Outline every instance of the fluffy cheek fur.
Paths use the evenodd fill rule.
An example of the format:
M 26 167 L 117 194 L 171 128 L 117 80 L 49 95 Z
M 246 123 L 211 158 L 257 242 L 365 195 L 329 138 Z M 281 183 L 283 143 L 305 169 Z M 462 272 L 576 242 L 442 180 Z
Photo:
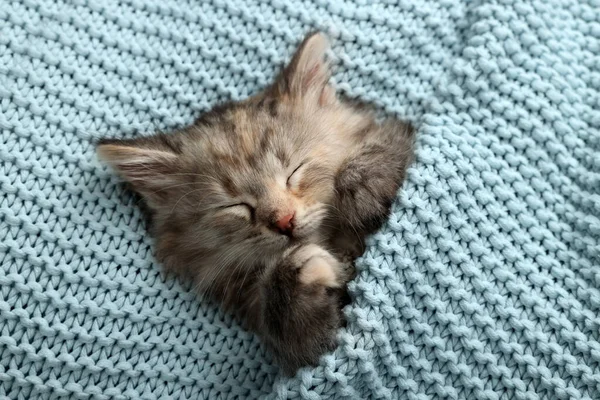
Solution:
M 181 220 L 177 223 L 171 216 L 171 222 L 155 227 L 157 256 L 165 265 L 167 269 L 190 279 L 201 293 L 211 294 L 225 290 L 221 287 L 227 280 L 240 281 L 253 272 L 252 270 L 257 264 L 264 265 L 270 264 L 286 247 L 288 238 L 282 235 L 277 236 L 268 232 L 256 233 L 259 229 L 223 216 L 212 216 L 208 218 Z

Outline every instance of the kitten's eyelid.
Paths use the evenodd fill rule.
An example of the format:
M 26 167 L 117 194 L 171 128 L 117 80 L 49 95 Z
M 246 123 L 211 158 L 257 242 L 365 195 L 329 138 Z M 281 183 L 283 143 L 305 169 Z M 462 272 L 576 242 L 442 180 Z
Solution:
M 222 211 L 228 213 L 232 213 L 232 215 L 242 216 L 246 216 L 245 212 L 250 221 L 255 221 L 255 208 L 248 203 L 244 202 L 237 202 L 239 203 L 234 203 L 226 205 L 219 207 L 219 211 Z M 246 209 L 241 215 L 240 212 L 242 207 Z
M 303 163 L 300 163 L 290 175 L 290 176 L 297 172 L 298 170 L 304 166 L 305 162 L 301 162 Z
M 225 205 L 218 208 L 223 209 L 225 209 L 240 206 L 244 206 L 251 210 L 254 210 L 254 207 L 248 203 L 244 202 L 237 202 L 239 203 L 234 203 L 227 205 Z
M 291 181 L 292 179 L 297 173 L 306 163 L 307 162 L 303 162 L 299 164 L 288 177 L 286 183 L 287 187 L 291 185 Z

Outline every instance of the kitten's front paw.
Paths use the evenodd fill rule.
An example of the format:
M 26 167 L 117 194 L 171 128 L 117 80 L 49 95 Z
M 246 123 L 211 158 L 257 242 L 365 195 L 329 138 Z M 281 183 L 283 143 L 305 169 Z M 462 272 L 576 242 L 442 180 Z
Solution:
M 315 365 L 323 354 L 334 349 L 336 342 L 336 332 L 342 324 L 341 306 L 345 289 L 340 279 L 341 263 L 332 255 L 318 245 L 306 245 L 288 253 L 272 272 L 266 282 L 263 293 L 263 338 L 274 352 L 283 370 L 288 374 L 293 374 L 298 368 L 309 365 Z

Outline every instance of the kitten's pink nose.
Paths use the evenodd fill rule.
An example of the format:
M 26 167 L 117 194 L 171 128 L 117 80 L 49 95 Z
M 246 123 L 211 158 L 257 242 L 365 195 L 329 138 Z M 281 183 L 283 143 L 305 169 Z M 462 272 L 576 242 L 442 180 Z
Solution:
M 280 233 L 290 236 L 293 231 L 294 227 L 294 218 L 295 214 L 293 212 L 286 215 L 285 215 L 277 220 L 274 225 Z

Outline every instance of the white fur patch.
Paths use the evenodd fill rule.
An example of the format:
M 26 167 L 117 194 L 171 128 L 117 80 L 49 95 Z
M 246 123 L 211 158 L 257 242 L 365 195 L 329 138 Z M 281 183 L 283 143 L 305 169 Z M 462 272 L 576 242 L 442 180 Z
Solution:
M 296 255 L 302 266 L 299 277 L 300 282 L 306 285 L 317 283 L 329 287 L 339 287 L 340 283 L 338 279 L 340 268 L 340 264 L 329 252 L 317 245 L 307 245 L 298 251 Z
M 223 209 L 223 212 L 235 217 L 244 219 L 249 221 L 251 218 L 251 212 L 250 207 L 244 204 L 238 204 Z

